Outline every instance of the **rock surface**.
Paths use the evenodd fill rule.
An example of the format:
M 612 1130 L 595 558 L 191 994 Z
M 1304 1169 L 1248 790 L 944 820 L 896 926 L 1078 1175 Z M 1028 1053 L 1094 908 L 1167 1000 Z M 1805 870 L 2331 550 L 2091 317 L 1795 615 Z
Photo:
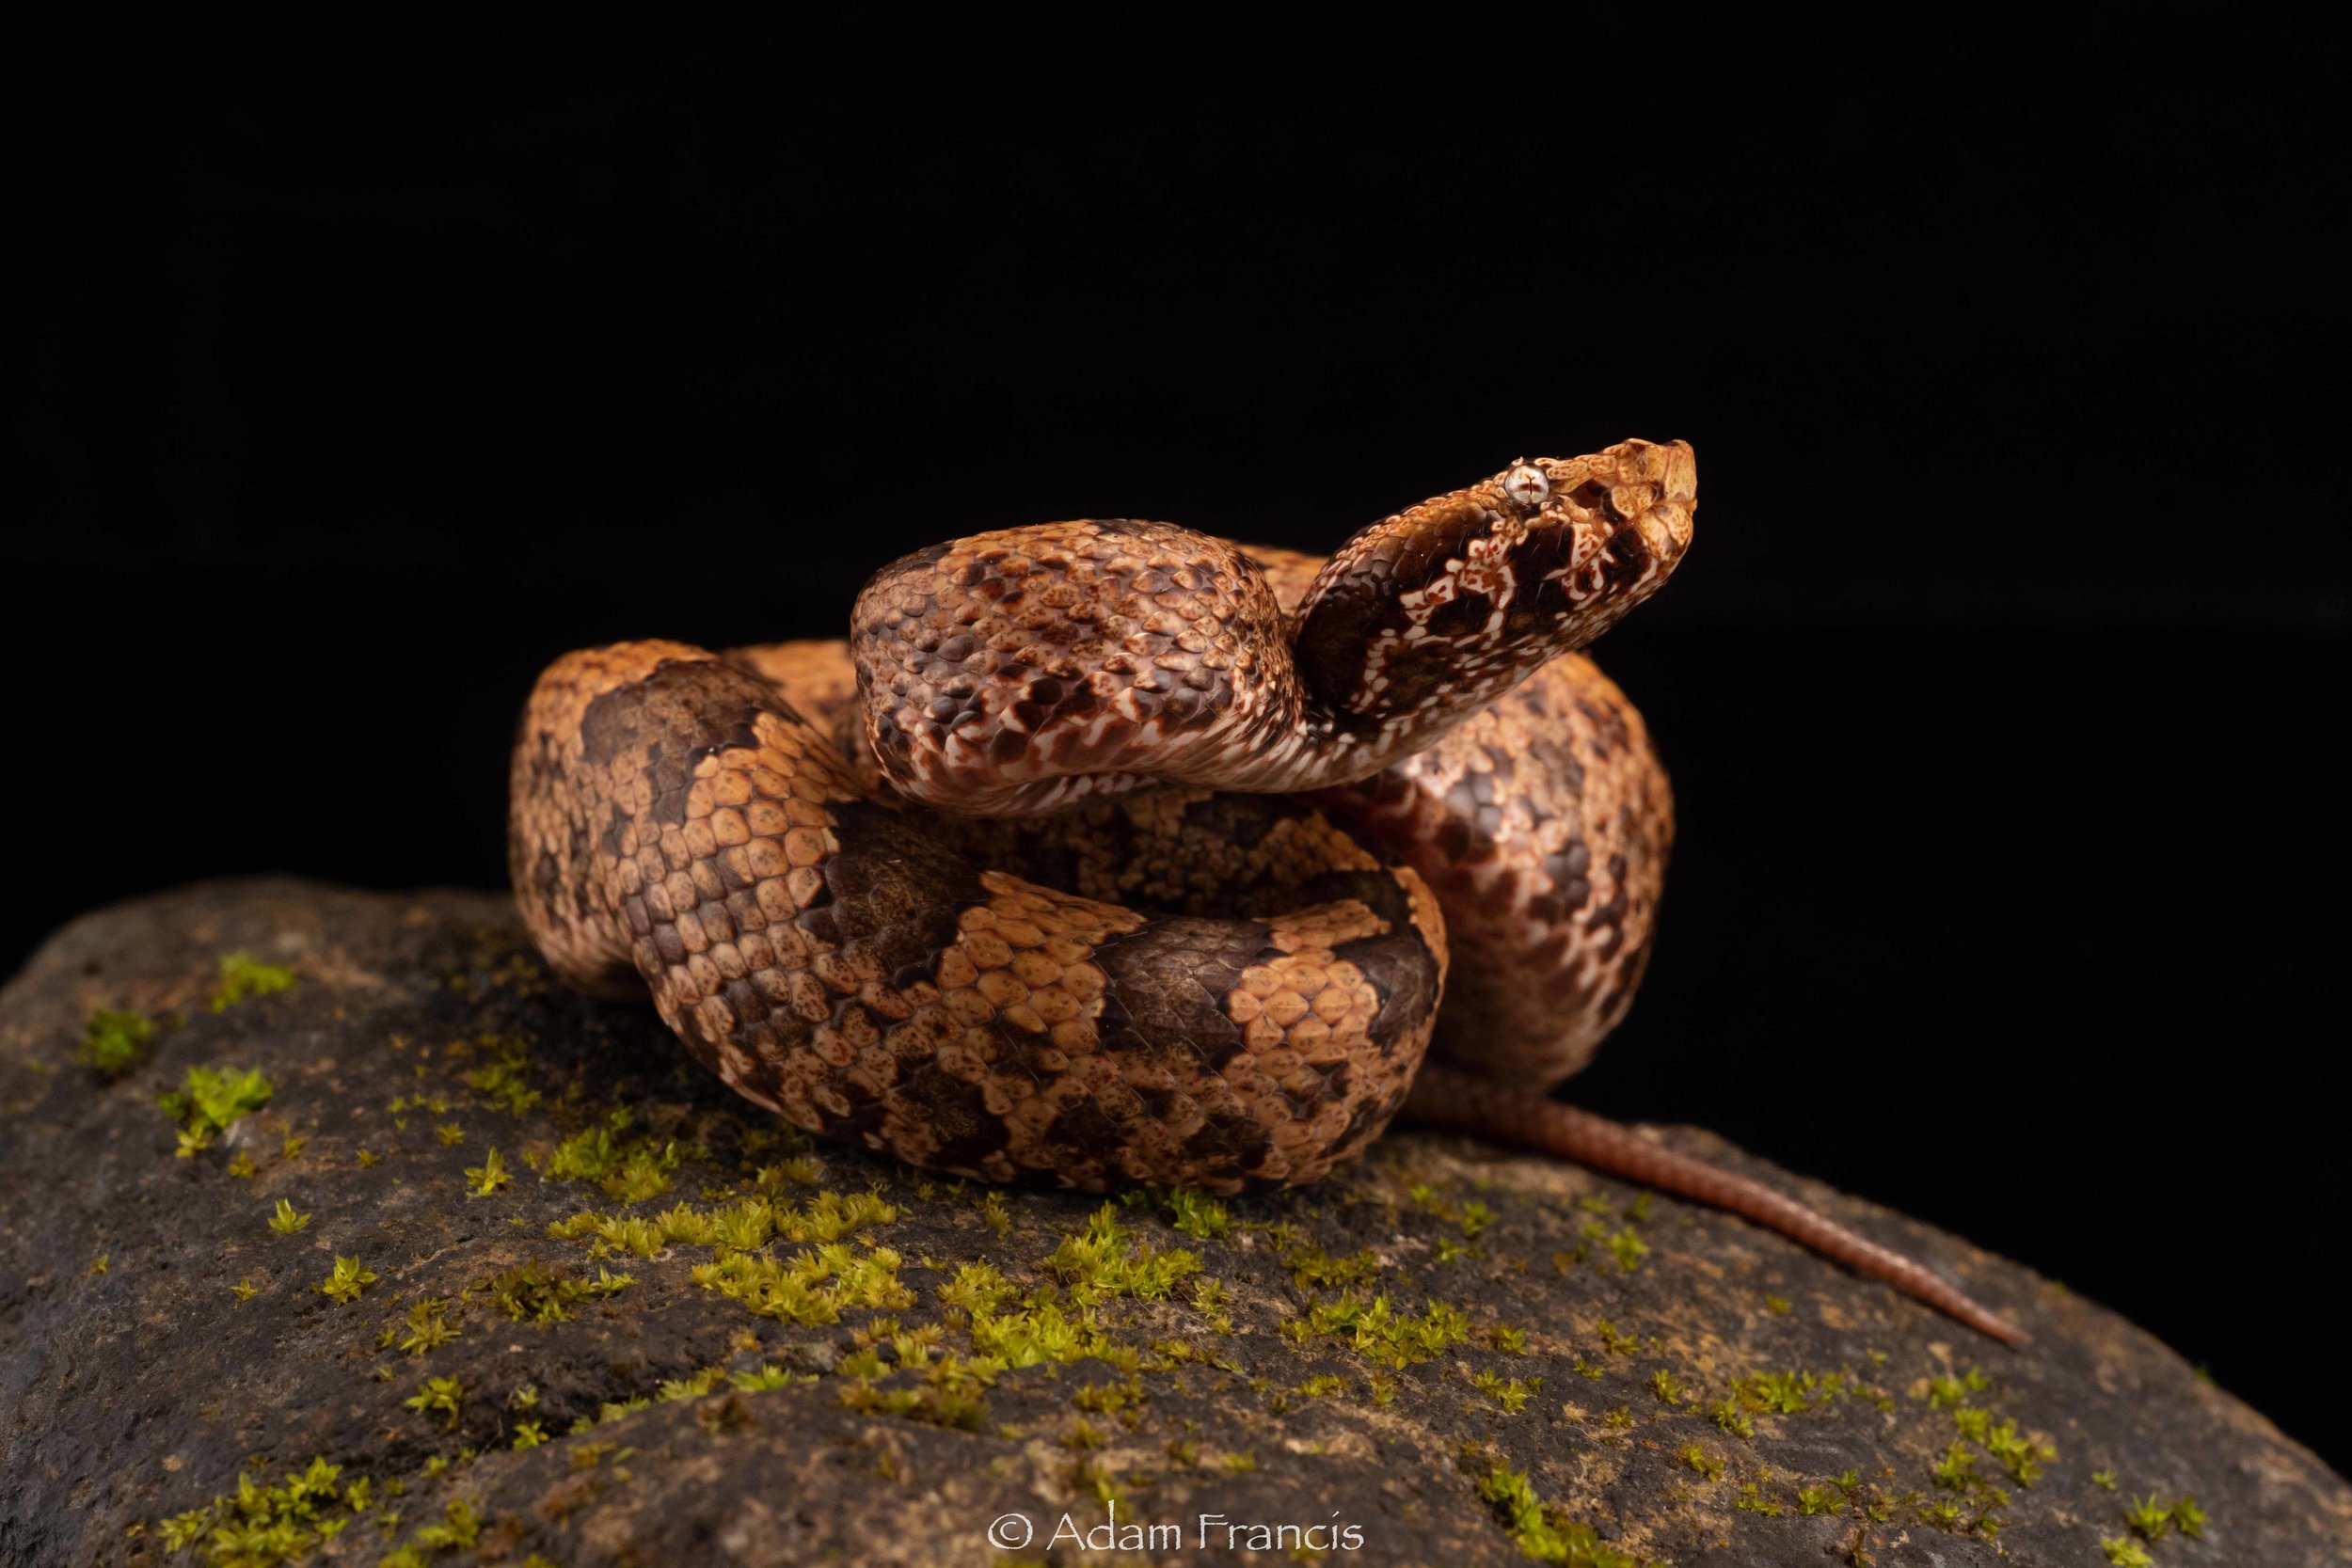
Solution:
M 552 987 L 501 899 L 483 895 L 373 895 L 260 881 L 199 887 L 83 918 L 56 937 L 0 997 L 0 1562 L 31 1565 L 120 1562 L 955 1563 L 1294 1560 L 1390 1562 L 1970 1563 L 2318 1564 L 2352 1553 L 2352 1492 L 2318 1462 L 2128 1323 L 1949 1237 L 1763 1166 L 1701 1132 L 1661 1135 L 1770 1179 L 1955 1276 L 2039 1338 L 2014 1354 L 1738 1221 L 1466 1141 L 1392 1133 L 1360 1164 L 1313 1191 L 1213 1206 L 961 1188 L 791 1135 L 689 1064 L 652 1016 Z M 100 1019 L 118 1077 L 76 1061 L 100 1013 L 160 1019 L 151 1037 L 119 1015 Z M 205 1094 L 163 1109 L 195 1069 Z

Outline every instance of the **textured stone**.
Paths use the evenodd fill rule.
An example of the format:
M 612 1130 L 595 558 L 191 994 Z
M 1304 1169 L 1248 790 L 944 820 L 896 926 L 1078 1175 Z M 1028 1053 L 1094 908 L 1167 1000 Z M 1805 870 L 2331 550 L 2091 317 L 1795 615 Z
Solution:
M 1228 1234 L 1195 1238 L 1154 1203 L 1114 1206 L 1123 1263 L 1104 1269 L 1076 1245 L 1100 1200 L 950 1187 L 838 1148 L 805 1149 L 687 1059 L 652 1014 L 553 987 L 503 899 L 479 895 L 376 895 L 263 881 L 197 888 L 86 917 L 56 936 L 0 997 L 0 1563 L 200 1563 L 238 1508 L 215 1509 L 197 1544 L 169 1549 L 165 1522 L 323 1460 L 342 1472 L 280 1544 L 349 1518 L 313 1559 L 372 1564 L 405 1545 L 421 1560 L 563 1564 L 1223 1560 L 1200 1545 L 1199 1517 L 1361 1531 L 1327 1560 L 1466 1564 L 1523 1561 L 1501 1473 L 1522 1475 L 1559 1539 L 1678 1563 L 2102 1563 L 2134 1497 L 2194 1496 L 2206 1515 L 2199 1539 L 2170 1529 L 2146 1547 L 2159 1565 L 2336 1563 L 2352 1548 L 2352 1492 L 2312 1456 L 2129 1323 L 1949 1237 L 1763 1166 L 1701 1132 L 1669 1131 L 1670 1141 L 1770 1180 L 2007 1304 L 2038 1297 L 2036 1345 L 2013 1354 L 1740 1222 L 1466 1141 L 1395 1134 L 1318 1188 L 1231 1203 Z M 897 1211 L 844 1243 L 876 1301 L 826 1324 L 778 1321 L 721 1291 L 716 1248 L 677 1239 L 655 1255 L 602 1257 L 549 1227 L 584 1211 L 652 1220 L 755 1195 L 760 1168 L 791 1224 L 870 1190 Z M 964 1403 L 897 1360 L 974 1353 L 973 1325 L 939 1291 L 983 1259 L 1010 1284 L 1002 1311 L 1082 1313 L 1073 1290 L 1170 1279 L 1167 1300 L 1112 1293 L 1092 1306 L 1102 1355 L 1009 1368 Z M 272 1098 L 187 1158 L 157 1097 L 195 1068 L 261 1069 Z M 651 1139 L 636 1179 L 670 1189 L 631 1204 L 546 1168 L 558 1146 L 627 1110 L 619 1146 Z M 147 1059 L 112 1083 L 74 1060 L 86 1022 L 102 1007 L 168 1016 Z M 1182 1546 L 1152 1553 L 1047 1547 L 1066 1513 L 1079 1530 L 1102 1527 L 1110 1488 L 1122 1524 L 1178 1526 Z M 292 968 L 294 989 L 208 1007 L 227 952 Z M 661 1400 L 662 1384 L 765 1367 L 803 1380 Z M 1323 1332 L 1378 1293 L 1414 1331 Z M 510 1319 L 487 1281 L 535 1259 L 545 1273 L 504 1281 L 507 1299 L 567 1314 L 546 1323 Z M 407 1354 L 411 1307 L 430 1299 L 452 1339 Z M 1014 1512 L 1034 1521 L 1027 1547 L 1001 1553 L 983 1532 Z M 341 1257 L 373 1274 L 350 1303 L 321 1292 Z M 281 1197 L 310 1218 L 291 1235 L 267 1223 Z M 606 1296 L 581 1293 L 602 1267 L 635 1282 Z M 434 1378 L 454 1380 L 453 1411 L 429 1403 Z M 935 1344 L 864 1335 L 877 1319 Z M 355 1513 L 342 1490 L 364 1475 L 369 1506 Z

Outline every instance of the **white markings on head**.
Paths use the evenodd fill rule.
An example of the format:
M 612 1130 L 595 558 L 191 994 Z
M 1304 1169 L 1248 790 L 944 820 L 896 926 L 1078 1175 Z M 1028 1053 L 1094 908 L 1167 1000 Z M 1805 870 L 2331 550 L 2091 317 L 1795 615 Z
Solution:
M 1548 476 L 1536 466 L 1522 462 L 1509 469 L 1503 479 L 1503 488 L 1510 498 L 1522 506 L 1538 507 L 1550 496 L 1551 488 Z

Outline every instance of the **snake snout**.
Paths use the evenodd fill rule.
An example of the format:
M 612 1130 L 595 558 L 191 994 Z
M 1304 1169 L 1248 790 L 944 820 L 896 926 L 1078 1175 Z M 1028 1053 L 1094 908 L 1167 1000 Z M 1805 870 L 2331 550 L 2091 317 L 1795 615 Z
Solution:
M 1661 445 L 1645 444 L 1640 456 L 1648 503 L 1632 512 L 1629 526 L 1638 529 L 1649 553 L 1670 568 L 1689 546 L 1694 534 L 1696 478 L 1695 454 L 1689 441 L 1677 440 Z

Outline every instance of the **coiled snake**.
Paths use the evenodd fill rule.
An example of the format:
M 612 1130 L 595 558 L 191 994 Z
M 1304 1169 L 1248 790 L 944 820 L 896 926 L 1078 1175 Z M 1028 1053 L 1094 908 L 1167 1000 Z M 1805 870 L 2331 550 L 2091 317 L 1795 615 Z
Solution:
M 1579 650 L 1662 585 L 1692 540 L 1696 487 L 1692 449 L 1631 440 L 1575 460 L 1535 459 L 1373 524 L 1324 562 L 1150 522 L 1099 519 L 1007 530 L 934 546 L 882 569 L 856 600 L 850 640 L 714 652 L 675 642 L 633 641 L 566 655 L 542 674 L 512 761 L 511 873 L 527 926 L 553 968 L 584 990 L 651 999 L 689 1051 L 740 1094 L 807 1130 L 956 1176 L 1089 1189 L 1159 1183 L 1230 1193 L 1311 1181 L 1367 1146 L 1396 1115 L 1536 1148 L 1751 1217 L 2007 1340 L 2024 1336 L 1935 1275 L 1774 1192 L 1544 1097 L 1624 1017 L 1645 966 L 1673 827 L 1668 785 L 1637 712 Z

